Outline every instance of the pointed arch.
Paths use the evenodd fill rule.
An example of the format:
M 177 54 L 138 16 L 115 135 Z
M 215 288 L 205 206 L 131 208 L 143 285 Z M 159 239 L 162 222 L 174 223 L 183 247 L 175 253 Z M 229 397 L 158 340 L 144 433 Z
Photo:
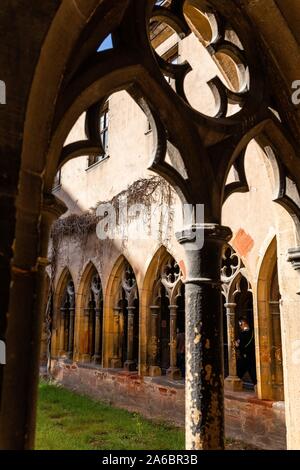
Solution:
M 162 373 L 167 373 L 174 378 L 180 378 L 180 373 L 177 366 L 176 348 L 177 322 L 180 319 L 180 327 L 184 332 L 184 300 L 182 278 L 181 270 L 177 261 L 167 250 L 165 246 L 161 245 L 154 254 L 148 266 L 144 280 L 141 296 L 141 374 L 155 376 Z
M 130 263 L 124 255 L 120 255 L 113 267 L 107 283 L 105 294 L 104 321 L 104 333 L 105 341 L 104 345 L 103 362 L 103 367 L 119 368 L 123 367 L 130 371 L 135 371 L 139 362 L 139 339 L 140 335 L 139 326 L 139 296 L 135 273 Z
M 75 289 L 72 275 L 67 265 L 62 271 L 57 281 L 53 303 L 54 311 L 52 331 L 51 356 L 54 357 L 66 357 L 73 360 L 74 340 L 75 303 Z
M 222 288 L 222 294 L 224 299 L 223 310 L 223 329 L 224 363 L 225 388 L 232 391 L 239 391 L 243 388 L 253 388 L 256 383 L 256 356 L 253 348 L 251 355 L 251 363 L 248 364 L 248 374 L 242 371 L 241 365 L 241 358 L 237 358 L 236 341 L 240 334 L 239 321 L 240 318 L 246 318 L 249 325 L 253 333 L 253 347 L 255 344 L 254 334 L 256 329 L 254 325 L 254 307 L 252 286 L 249 280 L 249 274 L 241 258 L 231 245 L 227 244 L 224 249 L 221 272 Z M 249 382 L 249 371 L 251 377 Z
M 259 331 L 259 365 L 260 369 L 259 394 L 260 398 L 275 400 L 284 400 L 282 357 L 280 309 L 280 295 L 277 271 L 277 239 L 274 235 L 266 250 L 259 266 L 257 288 L 257 312 Z
M 40 367 L 47 367 L 51 345 L 51 334 L 53 318 L 53 295 L 51 287 L 50 289 L 51 281 L 49 273 L 46 269 L 44 281 L 45 285 L 44 289 L 46 293 L 44 297 L 42 312 L 43 318 L 42 335 L 41 340 L 40 363 Z
M 79 283 L 77 295 L 75 331 L 75 359 L 79 361 L 86 362 L 102 363 L 103 329 L 103 291 L 101 277 L 95 265 L 92 261 L 88 261 L 82 272 Z

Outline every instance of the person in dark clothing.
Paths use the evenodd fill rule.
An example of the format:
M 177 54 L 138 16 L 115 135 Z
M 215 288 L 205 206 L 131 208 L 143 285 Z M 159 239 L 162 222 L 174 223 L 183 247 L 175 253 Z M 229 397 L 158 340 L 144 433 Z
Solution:
M 252 382 L 254 386 L 257 384 L 255 353 L 254 331 L 250 327 L 247 319 L 243 317 L 239 321 L 240 332 L 237 340 L 235 344 L 237 351 L 237 375 L 241 380 L 244 376 L 247 371 L 250 376 Z
M 178 328 L 177 331 L 177 366 L 179 369 L 181 373 L 182 378 L 186 377 L 185 376 L 185 334 L 184 332 L 180 332 Z

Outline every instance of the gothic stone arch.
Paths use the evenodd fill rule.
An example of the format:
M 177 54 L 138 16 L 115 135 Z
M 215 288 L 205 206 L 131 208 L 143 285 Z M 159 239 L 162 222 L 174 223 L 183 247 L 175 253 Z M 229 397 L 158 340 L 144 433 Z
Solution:
M 274 400 L 284 400 L 283 379 L 282 362 L 281 339 L 280 304 L 280 297 L 277 273 L 277 241 L 275 236 L 270 243 L 265 253 L 260 266 L 257 287 L 257 301 L 259 334 L 259 355 L 260 367 L 259 398 Z
M 12 154 L 17 162 L 5 186 L 10 231 L 9 243 L 4 242 L 6 270 L 12 256 L 11 243 L 14 236 L 15 208 L 14 201 L 18 187 L 14 256 L 11 271 L 14 281 L 10 290 L 9 323 L 7 333 L 8 364 L 5 369 L 1 410 L 1 446 L 5 448 L 33 447 L 35 414 L 34 408 L 37 384 L 36 371 L 39 346 L 40 328 L 31 328 L 31 323 L 40 317 L 32 301 L 42 288 L 42 278 L 47 250 L 50 221 L 45 219 L 46 203 L 57 168 L 69 157 L 85 154 L 87 150 L 98 153 L 101 148 L 98 140 L 78 143 L 71 148 L 63 148 L 65 138 L 80 114 L 117 89 L 129 89 L 139 103 L 152 117 L 156 145 L 151 168 L 165 177 L 186 201 L 192 204 L 206 203 L 205 224 L 185 230 L 177 237 L 187 250 L 186 296 L 189 301 L 187 341 L 187 405 L 186 431 L 188 448 L 224 448 L 222 360 L 220 339 L 220 265 L 222 246 L 230 237 L 230 230 L 220 226 L 221 210 L 228 171 L 248 141 L 276 120 L 269 107 L 274 101 L 270 92 L 269 78 L 276 102 L 291 135 L 289 152 L 280 156 L 285 169 L 299 188 L 300 182 L 298 149 L 294 142 L 299 136 L 299 126 L 287 98 L 290 90 L 287 82 L 296 73 L 299 56 L 291 68 L 275 65 L 277 60 L 282 64 L 280 49 L 274 51 L 278 31 L 270 30 L 274 21 L 264 22 L 269 27 L 264 31 L 260 20 L 266 13 L 272 20 L 274 13 L 281 15 L 276 5 L 270 12 L 262 10 L 262 2 L 244 2 L 213 0 L 193 2 L 205 24 L 217 25 L 218 33 L 209 35 L 207 49 L 213 55 L 224 53 L 239 65 L 247 63 L 250 73 L 250 87 L 237 93 L 218 81 L 212 84 L 220 104 L 217 117 L 209 118 L 198 113 L 186 102 L 182 83 L 190 68 L 186 65 L 175 68 L 164 63 L 155 55 L 149 41 L 148 26 L 151 17 L 166 20 L 183 37 L 192 31 L 183 13 L 184 1 L 173 0 L 166 8 L 156 6 L 154 0 L 92 0 L 56 3 L 50 8 L 47 1 L 43 15 L 37 15 L 41 22 L 38 38 L 28 50 L 43 51 L 31 57 L 33 66 L 26 68 L 28 73 L 26 85 L 19 87 L 24 93 L 16 108 L 22 103 L 22 113 L 16 113 L 24 118 L 26 112 L 25 127 L 16 120 L 14 131 L 18 145 L 11 151 L 11 144 L 5 140 L 5 153 Z M 186 167 L 189 184 L 164 158 L 167 139 L 178 149 Z M 114 50 L 97 56 L 96 49 L 101 39 L 113 32 Z M 192 229 L 204 230 L 206 236 L 203 250 L 191 250 L 196 237 Z M 228 101 L 241 104 L 241 111 L 232 118 L 226 113 Z M 243 47 L 233 41 L 229 48 L 226 38 L 228 28 L 236 32 Z M 165 81 L 164 72 L 175 78 L 177 95 Z M 200 40 L 205 43 L 205 34 L 200 23 L 192 22 Z M 24 411 L 10 405 L 13 398 L 17 403 L 19 396 L 24 400 Z M 21 307 L 15 302 L 21 290 L 26 300 Z M 26 358 L 22 371 L 13 356 Z M 27 334 L 20 337 L 15 334 L 22 325 Z M 290 39 L 288 27 L 282 26 L 281 31 Z M 9 282 L 8 275 L 4 286 L 7 294 Z M 17 439 L 12 422 L 19 428 Z M 9 120 L 6 135 L 11 136 Z M 16 177 L 21 162 L 20 177 Z M 31 91 L 28 83 L 33 77 Z
M 101 279 L 99 274 L 94 264 L 90 260 L 83 271 L 79 284 L 77 295 L 76 311 L 75 342 L 75 360 L 85 362 L 89 362 L 102 363 L 103 333 L 103 293 Z

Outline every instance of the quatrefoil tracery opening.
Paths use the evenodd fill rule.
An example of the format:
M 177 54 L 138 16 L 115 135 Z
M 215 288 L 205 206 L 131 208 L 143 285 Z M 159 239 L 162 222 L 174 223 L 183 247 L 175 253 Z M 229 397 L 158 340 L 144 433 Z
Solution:
M 181 14 L 175 14 L 171 3 L 169 8 L 155 6 L 150 23 L 150 39 L 158 63 L 164 75 L 170 78 L 169 83 L 174 85 L 173 87 L 182 98 L 197 111 L 205 115 L 213 117 L 225 117 L 239 112 L 245 101 L 250 85 L 250 77 L 243 46 L 236 33 L 228 22 L 212 9 L 207 2 L 200 0 L 187 0 L 183 2 Z M 175 63 L 165 60 L 166 52 L 166 47 L 173 47 L 177 42 L 180 55 L 179 60 Z M 183 59 L 187 56 L 188 60 Z

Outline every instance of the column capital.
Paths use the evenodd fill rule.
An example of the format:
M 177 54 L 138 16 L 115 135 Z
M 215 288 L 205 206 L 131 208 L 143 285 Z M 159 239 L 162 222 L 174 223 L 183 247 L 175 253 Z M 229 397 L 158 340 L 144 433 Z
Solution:
M 230 309 L 235 309 L 237 305 L 236 303 L 232 303 L 228 302 L 230 303 L 226 303 L 225 302 L 224 307 Z
M 49 265 L 51 261 L 50 261 L 48 257 L 38 257 L 37 261 L 37 265 L 45 268 Z
M 217 287 L 221 286 L 220 274 L 221 264 L 221 254 L 224 244 L 230 240 L 232 233 L 228 227 L 213 223 L 204 223 L 192 225 L 177 233 L 176 236 L 179 243 L 182 244 L 185 250 L 185 257 L 184 261 L 185 267 L 185 277 L 183 280 L 184 284 L 196 284 L 200 285 L 209 284 Z
M 88 307 L 84 307 L 86 308 L 83 308 L 83 312 L 84 316 L 89 317 L 90 313 L 92 310 L 92 309 Z
M 158 311 L 160 308 L 161 307 L 157 305 L 156 305 L 149 306 L 150 309 L 154 311 Z
M 43 215 L 47 215 L 53 221 L 57 219 L 67 211 L 67 206 L 59 199 L 57 197 L 50 193 L 45 193 L 44 196 L 43 200 L 42 211 Z
M 204 223 L 202 224 L 194 224 L 188 227 L 183 228 L 183 230 L 177 232 L 176 237 L 179 243 L 183 245 L 188 244 L 193 244 L 197 243 L 199 249 L 201 249 L 207 238 L 216 242 L 224 243 L 229 241 L 232 236 L 232 232 L 230 228 L 219 224 L 213 223 Z M 196 248 L 192 248 L 193 250 Z
M 132 313 L 133 311 L 133 314 L 136 309 L 136 307 L 134 306 L 128 306 L 127 309 L 128 313 Z
M 170 315 L 172 316 L 172 315 L 176 316 L 177 315 L 178 305 L 169 305 L 168 307 L 170 311 Z
M 296 271 L 300 271 L 300 246 L 297 247 L 288 249 L 288 252 L 287 261 L 291 263 L 293 267 Z

